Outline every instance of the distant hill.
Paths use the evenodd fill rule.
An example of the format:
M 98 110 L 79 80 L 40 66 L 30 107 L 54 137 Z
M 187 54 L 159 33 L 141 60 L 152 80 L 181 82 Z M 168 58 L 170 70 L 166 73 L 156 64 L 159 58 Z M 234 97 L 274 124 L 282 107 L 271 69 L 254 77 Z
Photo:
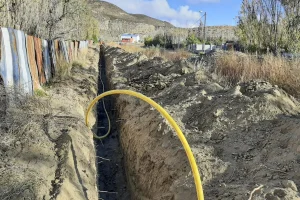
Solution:
M 94 0 L 89 0 L 89 5 L 95 18 L 97 18 L 99 22 L 100 26 L 100 33 L 103 40 L 108 41 L 119 41 L 121 34 L 126 33 L 130 33 L 139 34 L 142 39 L 146 36 L 154 36 L 159 33 L 176 34 L 179 38 L 179 40 L 185 40 L 189 33 L 197 33 L 197 29 L 192 29 L 178 28 L 172 25 L 171 23 L 153 18 L 142 14 L 132 14 L 128 13 L 117 6 L 108 2 L 104 1 Z M 235 37 L 234 32 L 234 27 L 230 26 L 216 26 L 212 27 L 207 27 L 206 31 L 208 37 L 216 38 L 221 37 L 225 39 L 232 39 Z
M 106 18 L 112 20 L 122 20 L 131 22 L 142 23 L 156 26 L 169 27 L 174 27 L 173 25 L 168 22 L 159 20 L 142 14 L 131 14 L 126 12 L 120 8 L 115 5 L 105 1 L 93 0 L 94 1 L 90 1 L 90 5 L 94 13 L 95 13 L 99 14 L 102 18 Z

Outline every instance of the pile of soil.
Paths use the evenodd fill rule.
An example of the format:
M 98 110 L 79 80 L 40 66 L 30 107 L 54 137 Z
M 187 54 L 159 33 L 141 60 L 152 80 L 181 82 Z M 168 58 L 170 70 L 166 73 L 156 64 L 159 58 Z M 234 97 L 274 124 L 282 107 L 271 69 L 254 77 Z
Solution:
M 255 80 L 229 88 L 221 85 L 215 75 L 202 70 L 195 71 L 194 67 L 187 60 L 175 63 L 166 61 L 160 58 L 148 59 L 144 55 L 127 53 L 120 49 L 102 46 L 105 55 L 107 74 L 110 81 L 110 89 L 128 89 L 140 92 L 152 98 L 166 109 L 178 123 L 188 140 L 197 161 L 204 187 L 205 199 L 241 200 L 246 199 L 265 199 L 269 200 L 282 199 L 291 200 L 300 198 L 299 190 L 300 184 L 300 105 L 298 101 L 281 89 L 265 81 Z M 122 121 L 120 125 L 120 138 L 124 154 L 127 178 L 132 194 L 132 199 L 197 199 L 191 170 L 183 148 L 174 132 L 160 115 L 147 104 L 135 98 L 121 95 L 116 98 L 116 104 L 119 116 Z
M 89 49 L 88 58 L 86 65 L 73 65 L 70 76 L 62 80 L 55 80 L 44 88 L 46 92 L 40 91 L 37 92 L 37 96 L 28 98 L 18 104 L 7 106 L 0 106 L 5 109 L 0 122 L 0 199 L 5 200 L 34 199 L 52 200 L 55 199 L 98 200 L 98 195 L 96 181 L 96 177 L 95 152 L 92 133 L 85 125 L 84 121 L 85 111 L 88 104 L 97 94 L 97 82 L 98 70 L 99 50 Z M 94 114 L 90 120 L 92 125 L 96 121 Z M 7 96 L 0 94 L 0 97 Z M 2 97 L 1 101 L 5 102 Z

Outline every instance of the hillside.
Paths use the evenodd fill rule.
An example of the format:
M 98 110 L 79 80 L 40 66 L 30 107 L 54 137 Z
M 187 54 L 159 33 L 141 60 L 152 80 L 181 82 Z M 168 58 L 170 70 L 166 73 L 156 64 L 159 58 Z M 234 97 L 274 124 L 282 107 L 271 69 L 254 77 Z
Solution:
M 126 33 L 133 33 L 140 34 L 142 39 L 146 36 L 153 36 L 160 33 L 167 33 L 183 39 L 184 41 L 188 34 L 194 31 L 197 32 L 197 29 L 192 29 L 178 28 L 167 22 L 152 18 L 148 16 L 141 14 L 131 14 L 126 12 L 117 6 L 113 4 L 109 3 L 105 1 L 91 0 L 89 3 L 89 5 L 95 18 L 99 20 L 100 25 L 100 32 L 101 38 L 105 41 L 118 41 L 121 34 Z M 234 31 L 234 27 L 230 26 L 214 26 L 212 27 L 207 27 L 207 37 L 222 37 L 226 39 L 235 39 Z
M 126 12 L 120 8 L 115 5 L 105 1 L 101 1 L 95 0 L 90 2 L 91 7 L 94 13 L 97 13 L 96 17 L 101 18 L 105 18 L 111 20 L 121 20 L 130 22 L 141 23 L 157 26 L 166 27 L 174 27 L 173 25 L 167 22 L 152 18 L 148 16 L 140 14 L 131 14 Z

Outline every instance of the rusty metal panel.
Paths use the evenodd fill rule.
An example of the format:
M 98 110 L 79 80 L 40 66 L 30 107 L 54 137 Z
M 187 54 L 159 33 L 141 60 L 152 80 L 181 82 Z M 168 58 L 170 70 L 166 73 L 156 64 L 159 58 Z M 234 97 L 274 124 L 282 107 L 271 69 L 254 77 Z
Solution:
M 12 61 L 13 75 L 13 79 L 14 87 L 18 89 L 20 88 L 20 72 L 19 63 L 17 47 L 17 42 L 16 37 L 13 30 L 14 29 L 8 28 L 9 38 L 11 49 Z
M 44 84 L 46 83 L 45 70 L 44 72 L 43 60 L 42 43 L 41 39 L 39 38 L 34 37 L 34 43 L 36 59 L 37 66 L 38 70 L 39 80 L 40 84 Z
M 78 43 L 76 40 L 74 43 L 74 49 L 75 59 L 79 58 L 78 57 Z
M 72 41 L 66 41 L 66 46 L 69 60 L 69 62 L 72 62 L 73 59 L 72 58 L 71 42 Z
M 71 61 L 75 60 L 74 59 L 74 45 L 73 41 L 70 41 L 69 44 L 69 56 Z
M 31 73 L 33 85 L 33 89 L 36 90 L 36 89 L 40 89 L 40 85 L 38 71 L 36 60 L 34 41 L 33 36 L 28 36 L 26 37 L 27 45 L 27 53 L 29 64 L 29 68 Z
M 54 45 L 56 58 L 59 58 L 60 54 L 60 51 L 59 40 L 54 40 Z

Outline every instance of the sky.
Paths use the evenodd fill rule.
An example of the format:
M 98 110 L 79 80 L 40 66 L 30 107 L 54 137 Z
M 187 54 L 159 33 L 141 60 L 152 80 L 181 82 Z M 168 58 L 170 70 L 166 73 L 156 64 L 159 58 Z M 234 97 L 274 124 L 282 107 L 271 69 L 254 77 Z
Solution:
M 121 8 L 127 12 L 135 14 L 144 14 L 154 18 L 169 22 L 176 26 L 181 27 L 193 27 L 197 26 L 202 15 L 199 11 L 207 12 L 207 26 L 228 25 L 236 25 L 236 18 L 239 12 L 242 0 L 104 0 L 114 4 Z

